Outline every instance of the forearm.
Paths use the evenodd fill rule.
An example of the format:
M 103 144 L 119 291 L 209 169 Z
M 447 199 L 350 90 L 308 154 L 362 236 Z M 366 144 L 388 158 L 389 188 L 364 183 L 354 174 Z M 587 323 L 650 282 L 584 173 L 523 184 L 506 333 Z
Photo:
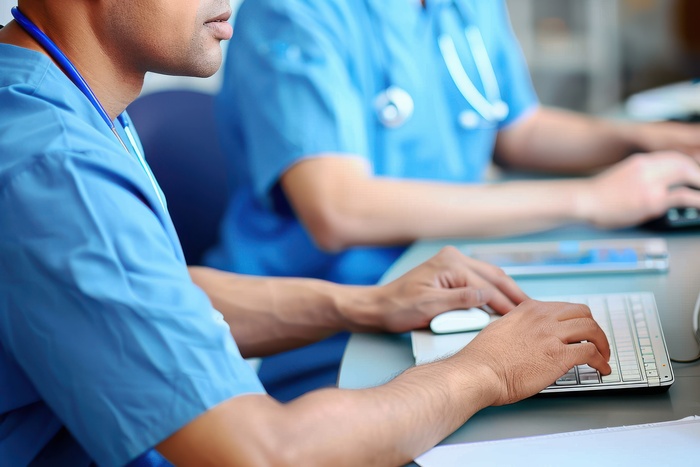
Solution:
M 582 220 L 578 208 L 581 198 L 587 196 L 587 184 L 582 180 L 527 181 L 492 184 L 464 184 L 378 177 L 372 175 L 361 158 L 351 158 L 325 153 L 303 161 L 291 168 L 282 178 L 282 185 L 299 218 L 321 249 L 335 252 L 353 246 L 404 245 L 418 239 L 456 237 L 488 237 L 520 234 L 549 229 L 571 221 Z
M 223 314 L 244 357 L 263 356 L 315 342 L 344 329 L 357 330 L 370 330 L 374 324 L 369 318 L 376 315 L 375 288 L 342 286 L 319 280 L 284 278 L 268 278 L 239 275 L 202 267 L 190 267 L 189 272 L 193 280 L 209 297 L 214 307 Z M 363 321 L 363 316 L 369 317 Z
M 313 393 L 290 404 L 289 423 L 296 422 L 301 432 L 308 430 L 317 432 L 314 436 L 296 440 L 303 458 L 319 458 L 319 465 L 403 465 L 433 446 L 455 430 L 479 410 L 490 404 L 485 386 L 475 373 L 451 360 L 413 368 L 387 384 L 373 389 L 354 391 L 330 390 L 323 393 Z
M 636 151 L 644 149 L 642 142 L 636 139 L 635 124 L 630 123 L 609 121 L 559 109 L 542 108 L 524 121 L 499 133 L 494 157 L 497 163 L 506 167 L 524 170 L 533 170 L 554 173 L 579 173 L 603 167 L 618 161 Z
M 485 328 L 463 350 L 444 360 L 412 368 L 380 387 L 358 390 L 328 389 L 310 393 L 284 405 L 265 395 L 241 395 L 217 405 L 179 430 L 157 446 L 159 451 L 176 465 L 402 465 L 433 446 L 460 426 L 479 410 L 487 406 L 508 404 L 536 394 L 574 366 L 586 364 L 606 375 L 610 373 L 610 349 L 604 332 L 593 319 L 589 308 L 583 305 L 529 300 Z
M 376 388 L 357 390 L 330 389 L 312 392 L 283 406 L 267 396 L 244 396 L 232 399 L 211 410 L 159 446 L 159 450 L 179 465 L 402 465 L 433 446 L 461 425 L 476 412 L 491 403 L 484 379 L 479 377 L 480 367 L 450 360 L 410 369 L 387 384 Z
M 329 211 L 325 220 L 334 227 L 328 237 L 334 239 L 323 246 L 331 250 L 360 245 L 377 245 L 406 244 L 418 239 L 456 237 L 487 237 L 513 235 L 545 230 L 573 221 L 580 220 L 577 208 L 585 186 L 584 180 L 531 181 L 468 185 L 368 178 L 361 184 L 355 182 L 354 187 L 346 186 L 346 194 L 339 193 L 333 197 L 335 207 Z M 313 225 L 307 224 L 310 230 L 314 231 Z

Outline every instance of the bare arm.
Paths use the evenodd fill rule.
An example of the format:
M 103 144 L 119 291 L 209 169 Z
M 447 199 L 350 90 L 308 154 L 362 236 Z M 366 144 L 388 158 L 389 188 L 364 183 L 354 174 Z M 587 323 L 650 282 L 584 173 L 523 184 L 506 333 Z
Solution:
M 677 123 L 646 123 L 606 120 L 564 110 L 542 107 L 522 121 L 498 133 L 494 159 L 500 165 L 516 169 L 569 174 L 585 172 L 610 165 L 635 152 L 649 152 L 663 150 L 674 150 L 693 156 L 700 156 L 700 131 L 696 125 Z
M 444 311 L 487 304 L 498 313 L 505 314 L 527 298 L 513 280 L 496 267 L 467 257 L 454 248 L 448 246 L 432 258 L 389 284 L 374 287 L 344 286 L 313 279 L 267 278 L 237 275 L 208 268 L 190 267 L 190 274 L 194 282 L 207 293 L 216 309 L 223 314 L 244 357 L 262 356 L 315 342 L 341 330 L 368 332 L 381 331 L 400 332 L 427 327 L 432 317 Z
M 672 192 L 669 188 L 682 184 L 700 185 L 700 168 L 690 157 L 677 153 L 664 152 L 625 160 L 598 176 L 587 179 L 509 182 L 494 184 L 454 184 L 373 177 L 362 158 L 327 154 L 301 161 L 289 169 L 281 178 L 282 187 L 301 221 L 321 248 L 334 251 L 357 245 L 380 245 L 405 244 L 420 238 L 501 236 L 541 231 L 571 222 L 589 222 L 602 227 L 629 226 L 660 215 L 667 208 L 681 202 L 700 208 L 700 194 Z
M 436 363 L 412 368 L 383 386 L 362 390 L 331 389 L 313 392 L 283 406 L 267 396 L 240 396 L 217 406 L 183 428 L 158 446 L 158 450 L 177 465 L 396 465 L 406 463 L 434 445 L 461 425 L 480 409 L 490 405 L 507 404 L 535 394 L 575 365 L 587 363 L 605 374 L 609 373 L 609 349 L 604 334 L 592 319 L 589 310 L 581 305 L 527 301 L 503 318 L 490 325 L 469 345 L 457 355 Z

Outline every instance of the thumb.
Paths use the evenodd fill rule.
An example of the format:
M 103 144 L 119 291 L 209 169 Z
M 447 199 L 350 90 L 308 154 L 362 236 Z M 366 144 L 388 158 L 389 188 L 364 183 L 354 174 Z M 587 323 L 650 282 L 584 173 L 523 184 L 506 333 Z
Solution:
M 443 310 L 466 309 L 486 305 L 492 298 L 494 293 L 492 289 L 488 288 L 463 287 L 461 288 L 453 288 L 443 290 L 439 299 L 435 304 L 443 306 Z

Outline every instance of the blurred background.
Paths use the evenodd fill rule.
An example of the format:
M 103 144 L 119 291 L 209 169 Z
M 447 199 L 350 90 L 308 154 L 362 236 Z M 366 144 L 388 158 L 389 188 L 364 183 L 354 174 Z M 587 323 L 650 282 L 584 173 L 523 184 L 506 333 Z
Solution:
M 608 113 L 632 94 L 672 83 L 692 80 L 700 74 L 700 0 L 507 0 L 514 29 L 520 41 L 529 64 L 535 86 L 542 102 L 549 105 L 595 113 Z M 220 74 L 207 79 L 169 77 L 149 74 L 143 93 L 170 87 L 191 87 L 215 92 L 220 84 Z M 9 11 L 17 0 L 0 0 L 0 24 L 6 24 L 11 18 Z M 235 10 L 242 0 L 231 0 Z
M 513 26 L 525 53 L 538 94 L 543 103 L 567 108 L 595 113 L 605 112 L 615 104 L 640 91 L 694 78 L 700 73 L 700 3 L 696 0 L 507 0 Z

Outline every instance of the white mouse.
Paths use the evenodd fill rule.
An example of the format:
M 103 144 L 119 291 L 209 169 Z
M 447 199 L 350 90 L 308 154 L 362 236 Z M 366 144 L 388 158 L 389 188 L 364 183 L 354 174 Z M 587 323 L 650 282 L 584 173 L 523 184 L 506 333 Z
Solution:
M 445 312 L 435 316 L 430 323 L 430 329 L 435 333 L 441 334 L 461 332 L 476 331 L 483 329 L 490 321 L 490 315 L 486 312 L 477 308 L 472 308 L 467 310 L 457 310 Z

